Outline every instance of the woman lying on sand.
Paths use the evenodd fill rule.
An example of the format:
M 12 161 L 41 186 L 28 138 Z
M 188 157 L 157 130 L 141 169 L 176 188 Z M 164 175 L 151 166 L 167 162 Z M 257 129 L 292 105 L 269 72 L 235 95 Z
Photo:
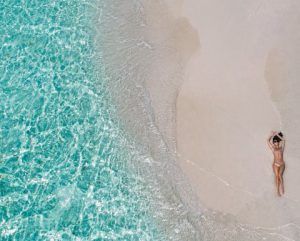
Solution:
M 275 179 L 277 190 L 278 196 L 280 196 L 285 193 L 284 192 L 283 178 L 283 174 L 285 167 L 285 163 L 283 159 L 283 155 L 285 143 L 285 139 L 283 138 L 283 134 L 280 132 L 276 132 L 272 131 L 270 136 L 268 139 L 268 144 L 273 153 L 274 156 L 273 169 L 275 175 Z M 280 191 L 281 188 L 281 193 Z

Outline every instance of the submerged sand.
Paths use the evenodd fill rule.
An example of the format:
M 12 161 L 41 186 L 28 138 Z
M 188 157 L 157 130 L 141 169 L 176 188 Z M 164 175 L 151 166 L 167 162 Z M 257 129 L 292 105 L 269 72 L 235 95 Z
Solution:
M 300 130 L 299 126 L 300 118 L 300 81 L 298 80 L 300 59 L 300 2 L 295 0 L 283 1 L 278 0 L 266 1 L 250 0 L 245 1 L 197 0 L 185 0 L 179 2 L 173 10 L 182 14 L 198 32 L 199 44 L 185 71 L 186 75 L 177 99 L 177 149 L 179 162 L 185 174 L 188 178 L 202 205 L 211 209 L 235 215 L 239 221 L 297 240 L 300 239 L 300 195 L 299 189 L 300 177 L 300 147 Z M 276 196 L 272 168 L 272 155 L 265 142 L 271 130 L 281 130 L 287 138 L 285 154 L 286 170 L 284 175 L 286 194 L 280 198 Z

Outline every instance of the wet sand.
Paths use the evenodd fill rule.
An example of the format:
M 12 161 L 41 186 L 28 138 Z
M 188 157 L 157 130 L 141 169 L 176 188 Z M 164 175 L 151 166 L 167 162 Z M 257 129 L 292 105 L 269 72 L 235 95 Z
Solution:
M 300 32 L 299 28 L 300 18 L 300 3 L 296 1 L 284 1 L 274 0 L 266 2 L 255 1 L 185 0 L 179 2 L 174 11 L 181 13 L 197 31 L 200 44 L 186 67 L 185 78 L 178 96 L 176 107 L 177 149 L 180 165 L 198 196 L 199 202 L 207 208 L 235 215 L 239 221 L 261 228 L 266 228 L 291 238 L 300 237 L 300 196 L 299 188 L 300 178 L 300 147 L 300 127 L 300 94 L 299 68 L 300 60 Z M 267 145 L 266 140 L 271 130 L 280 130 L 285 134 L 287 139 L 285 152 L 286 170 L 284 175 L 286 194 L 280 198 L 276 196 L 272 166 L 272 154 Z

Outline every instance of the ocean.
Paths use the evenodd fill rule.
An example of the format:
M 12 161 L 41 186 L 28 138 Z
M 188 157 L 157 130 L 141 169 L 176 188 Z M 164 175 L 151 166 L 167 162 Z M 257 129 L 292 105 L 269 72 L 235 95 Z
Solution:
M 139 151 L 140 146 L 125 129 L 126 122 L 119 118 L 117 104 L 112 93 L 112 86 L 116 92 L 124 92 L 119 83 L 108 74 L 101 58 L 101 36 L 96 37 L 102 30 L 94 22 L 106 8 L 100 4 L 110 4 L 109 1 L 99 3 L 95 1 L 42 1 L 25 1 L 7 0 L 0 3 L 0 57 L 0 125 L 1 129 L 0 162 L 0 232 L 1 240 L 44 240 L 166 240 L 171 238 L 170 232 L 174 227 L 176 236 L 180 236 L 180 228 L 176 229 L 174 222 L 167 223 L 172 217 L 172 212 L 179 212 L 168 207 L 168 202 L 162 195 L 157 181 L 144 167 L 153 165 L 146 151 Z M 154 211 L 155 201 L 160 200 L 159 210 Z M 164 204 L 167 211 L 162 210 Z

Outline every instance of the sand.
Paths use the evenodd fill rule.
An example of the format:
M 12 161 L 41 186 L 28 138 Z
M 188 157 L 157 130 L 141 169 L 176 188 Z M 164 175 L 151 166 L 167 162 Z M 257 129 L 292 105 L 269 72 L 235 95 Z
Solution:
M 185 79 L 181 87 L 176 104 L 176 127 L 178 160 L 183 171 L 189 180 L 202 205 L 210 209 L 234 215 L 239 221 L 261 228 L 265 228 L 293 239 L 300 238 L 299 228 L 300 222 L 300 160 L 299 137 L 300 107 L 300 82 L 298 78 L 300 71 L 300 42 L 300 3 L 296 0 L 285 1 L 275 0 L 268 1 L 248 0 L 243 1 L 199 0 L 184 0 L 178 2 L 174 11 L 184 16 L 197 31 L 200 45 L 194 53 L 185 70 Z M 266 141 L 271 130 L 281 130 L 287 138 L 285 154 L 286 170 L 284 175 L 286 194 L 280 198 L 276 196 L 272 166 L 272 154 L 267 145 Z

